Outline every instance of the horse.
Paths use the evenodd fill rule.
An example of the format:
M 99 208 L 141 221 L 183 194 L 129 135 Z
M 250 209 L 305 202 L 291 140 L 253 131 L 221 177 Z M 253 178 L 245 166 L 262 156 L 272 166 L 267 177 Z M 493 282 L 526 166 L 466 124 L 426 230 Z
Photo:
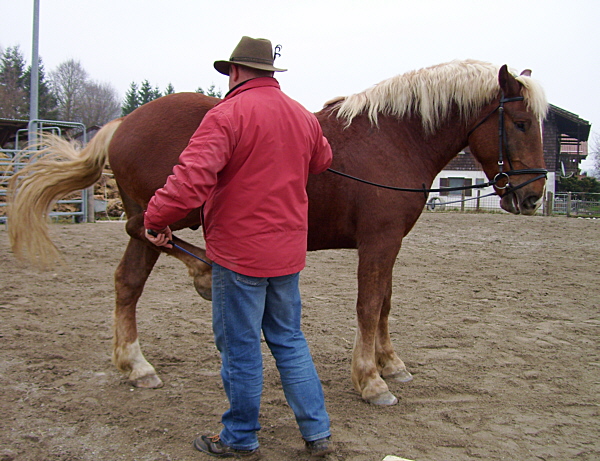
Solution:
M 398 75 L 361 92 L 328 101 L 316 115 L 334 152 L 332 169 L 308 180 L 309 212 L 308 251 L 345 248 L 358 249 L 358 288 L 356 312 L 358 326 L 352 355 L 351 380 L 360 397 L 373 404 L 392 405 L 398 402 L 385 381 L 409 382 L 413 377 L 392 346 L 388 324 L 391 302 L 393 268 L 403 241 L 421 215 L 427 200 L 427 189 L 448 162 L 468 146 L 500 198 L 500 207 L 513 214 L 533 215 L 542 200 L 546 181 L 540 124 L 548 108 L 541 84 L 532 79 L 528 70 L 519 75 L 502 66 L 474 60 L 458 60 Z M 140 349 L 136 323 L 136 306 L 147 279 L 161 252 L 177 258 L 187 266 L 197 292 L 210 301 L 211 274 L 204 249 L 175 237 L 174 242 L 185 250 L 158 248 L 144 238 L 143 212 L 156 189 L 162 187 L 203 116 L 220 100 L 195 93 L 177 93 L 154 100 L 122 118 L 107 123 L 84 149 L 63 139 L 50 135 L 34 161 L 12 177 L 9 196 L 9 235 L 14 255 L 51 267 L 60 255 L 48 236 L 47 215 L 53 202 L 69 192 L 91 186 L 98 180 L 108 160 L 113 171 L 127 217 L 126 231 L 131 238 L 115 273 L 116 304 L 114 312 L 113 361 L 135 387 L 156 388 L 163 383 Z M 171 226 L 174 231 L 185 228 L 197 229 L 201 225 L 199 209 Z M 332 173 L 336 171 L 389 187 L 377 187 Z

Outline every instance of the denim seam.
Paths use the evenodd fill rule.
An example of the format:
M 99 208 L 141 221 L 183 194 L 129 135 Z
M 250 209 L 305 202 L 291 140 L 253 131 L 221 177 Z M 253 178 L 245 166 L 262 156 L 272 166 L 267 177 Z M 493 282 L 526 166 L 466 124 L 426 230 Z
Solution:
M 310 442 L 322 439 L 323 438 L 332 436 L 330 430 L 328 430 L 308 437 L 304 437 L 304 441 L 305 440 L 308 442 Z
M 225 309 L 223 300 L 225 291 L 224 275 L 224 271 L 220 268 L 219 273 L 220 273 L 219 282 L 220 299 L 219 308 L 221 319 L 221 330 L 223 335 L 224 347 L 224 352 L 227 356 L 227 363 L 230 363 L 230 354 L 228 337 L 228 333 L 225 327 Z M 233 407 L 234 396 L 232 391 L 230 367 L 226 367 L 228 368 L 224 371 L 229 375 L 227 377 L 228 389 L 226 389 L 226 393 L 230 396 L 231 401 L 230 403 L 230 407 Z

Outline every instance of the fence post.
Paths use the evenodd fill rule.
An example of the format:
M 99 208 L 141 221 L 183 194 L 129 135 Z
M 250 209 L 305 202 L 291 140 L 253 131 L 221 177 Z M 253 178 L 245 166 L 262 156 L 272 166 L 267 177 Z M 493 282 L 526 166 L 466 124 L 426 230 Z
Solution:
M 544 209 L 546 217 L 547 216 L 553 216 L 553 207 L 554 205 L 553 192 L 548 190 L 545 199 Z
M 480 201 L 481 191 L 479 188 L 477 191 L 476 209 L 477 212 L 481 211 L 480 210 Z
M 461 192 L 461 212 L 464 212 L 465 210 L 465 192 L 464 188 Z
M 94 189 L 93 185 L 87 188 L 87 204 L 86 222 L 91 223 L 95 223 L 95 208 Z
M 567 207 L 566 212 L 566 216 L 569 217 L 571 216 L 571 192 L 568 192 L 567 195 L 567 201 L 566 205 Z

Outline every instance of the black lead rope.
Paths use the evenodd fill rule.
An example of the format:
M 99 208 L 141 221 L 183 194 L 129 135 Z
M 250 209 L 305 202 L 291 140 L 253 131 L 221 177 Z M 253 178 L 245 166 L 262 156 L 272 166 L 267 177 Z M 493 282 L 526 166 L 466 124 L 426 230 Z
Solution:
M 369 181 L 329 168 L 328 167 L 327 171 L 362 183 L 377 187 L 396 191 L 409 192 L 417 192 L 426 194 L 432 192 L 454 191 L 470 189 L 483 188 L 491 186 L 497 182 L 496 180 L 487 182 L 487 183 L 468 186 L 433 189 L 427 189 L 423 184 L 423 188 L 404 188 L 380 184 Z
M 475 189 L 481 189 L 496 185 L 502 179 L 513 175 L 532 174 L 540 175 L 523 183 L 513 187 L 508 188 L 506 192 L 512 192 L 540 179 L 547 177 L 547 170 L 543 169 L 531 169 L 517 170 L 500 173 L 491 181 L 485 183 L 468 186 L 447 187 L 434 189 L 420 188 L 404 188 L 379 184 L 366 180 L 329 168 L 328 167 L 327 171 L 362 183 L 377 187 L 396 191 L 421 193 L 425 194 L 433 192 L 445 192 Z

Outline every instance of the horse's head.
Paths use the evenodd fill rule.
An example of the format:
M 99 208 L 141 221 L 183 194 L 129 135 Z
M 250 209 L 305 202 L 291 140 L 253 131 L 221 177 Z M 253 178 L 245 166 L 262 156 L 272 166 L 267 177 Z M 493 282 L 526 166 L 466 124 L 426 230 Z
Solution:
M 504 65 L 499 71 L 498 80 L 500 87 L 499 95 L 489 105 L 485 106 L 469 131 L 468 138 L 470 150 L 482 165 L 489 180 L 496 179 L 495 190 L 501 198 L 501 207 L 510 213 L 530 215 L 534 214 L 542 200 L 545 188 L 546 176 L 540 122 L 545 114 L 547 105 L 543 92 L 529 77 L 530 71 L 525 71 L 518 77 L 513 76 Z

